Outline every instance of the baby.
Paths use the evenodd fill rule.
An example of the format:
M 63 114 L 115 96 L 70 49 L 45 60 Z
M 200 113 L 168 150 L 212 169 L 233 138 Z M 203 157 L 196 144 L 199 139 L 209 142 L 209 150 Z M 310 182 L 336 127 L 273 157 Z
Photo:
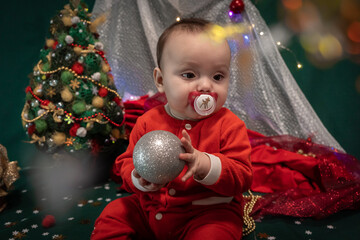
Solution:
M 166 94 L 167 104 L 153 108 L 138 119 L 131 133 L 127 150 L 115 160 L 114 173 L 122 179 L 122 189 L 135 194 L 112 201 L 107 205 L 95 223 L 91 239 L 241 239 L 243 222 L 243 202 L 242 193 L 249 189 L 252 181 L 252 171 L 250 159 L 250 146 L 244 122 L 229 110 L 223 107 L 227 97 L 229 83 L 231 52 L 227 42 L 215 42 L 205 33 L 213 24 L 201 19 L 185 19 L 175 23 L 165 30 L 159 39 L 157 47 L 157 64 L 153 76 L 158 91 Z M 135 171 L 132 158 L 133 149 L 139 139 L 145 134 L 155 130 L 166 130 L 176 135 L 181 139 L 185 152 L 178 157 L 187 163 L 179 176 L 165 185 L 161 185 L 148 182 Z

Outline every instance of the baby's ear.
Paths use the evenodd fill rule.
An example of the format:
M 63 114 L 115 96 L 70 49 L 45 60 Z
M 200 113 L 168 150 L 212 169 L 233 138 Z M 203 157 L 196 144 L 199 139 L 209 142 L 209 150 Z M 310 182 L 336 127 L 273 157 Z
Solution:
M 160 68 L 156 67 L 154 70 L 153 75 L 154 81 L 157 88 L 160 93 L 163 93 L 164 92 L 163 79 L 162 73 Z

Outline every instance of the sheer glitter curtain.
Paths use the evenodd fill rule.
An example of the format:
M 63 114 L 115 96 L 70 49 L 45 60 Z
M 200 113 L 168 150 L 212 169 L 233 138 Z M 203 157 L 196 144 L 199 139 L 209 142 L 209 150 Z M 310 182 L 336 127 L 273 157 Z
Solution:
M 233 57 L 231 72 L 231 81 L 226 106 L 244 120 L 248 128 L 268 136 L 287 134 L 301 138 L 311 137 L 314 142 L 330 146 L 342 151 L 341 147 L 324 126 L 301 91 L 282 58 L 267 26 L 255 6 L 248 0 L 244 0 L 245 8 L 242 21 L 252 27 L 248 49 L 251 53 L 247 55 L 245 64 Z M 227 14 L 231 0 L 199 0 L 195 1 L 189 0 L 99 0 L 94 3 L 93 18 L 105 13 L 108 19 L 98 30 L 101 40 L 105 47 L 105 52 L 112 69 L 118 91 L 123 97 L 125 93 L 138 96 L 146 94 L 149 90 L 156 91 L 152 78 L 152 74 L 156 59 L 156 41 L 164 29 L 175 21 L 176 17 L 200 17 L 222 25 L 231 23 Z M 238 52 L 232 47 L 235 56 L 242 53 L 241 48 Z

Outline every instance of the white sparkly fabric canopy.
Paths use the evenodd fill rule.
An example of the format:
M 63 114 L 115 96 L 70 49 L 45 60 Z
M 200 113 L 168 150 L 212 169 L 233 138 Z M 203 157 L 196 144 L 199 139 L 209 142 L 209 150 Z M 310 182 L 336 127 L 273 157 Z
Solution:
M 277 135 L 290 135 L 305 139 L 311 137 L 314 142 L 330 146 L 342 151 L 341 147 L 324 126 L 314 111 L 304 95 L 284 62 L 272 37 L 271 32 L 256 8 L 250 0 L 244 0 L 245 9 L 242 15 L 243 23 L 251 27 L 250 41 L 247 47 L 250 52 L 244 65 L 239 64 L 238 58 L 233 58 L 228 98 L 225 106 L 231 110 L 243 120 L 248 128 L 268 136 Z M 117 89 L 122 97 L 126 93 L 139 96 L 156 89 L 152 78 L 153 69 L 156 65 L 156 47 L 157 39 L 165 28 L 175 22 L 177 17 L 183 18 L 192 17 L 203 18 L 223 26 L 231 22 L 228 15 L 230 0 L 199 0 L 195 1 L 187 0 L 101 0 L 94 3 L 93 18 L 105 13 L 107 17 L 106 22 L 98 28 L 100 39 L 105 47 L 106 56 L 112 69 Z M 233 50 L 235 55 L 241 54 L 241 49 Z

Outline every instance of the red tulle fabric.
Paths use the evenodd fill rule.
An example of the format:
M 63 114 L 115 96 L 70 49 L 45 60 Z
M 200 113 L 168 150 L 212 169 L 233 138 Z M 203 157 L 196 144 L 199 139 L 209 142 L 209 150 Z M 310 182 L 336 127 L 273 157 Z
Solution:
M 298 217 L 324 218 L 341 210 L 348 209 L 355 209 L 360 207 L 360 162 L 352 156 L 329 147 L 313 143 L 310 138 L 302 139 L 286 135 L 268 137 L 256 132 L 247 130 L 252 148 L 251 157 L 254 175 L 251 188 L 252 192 L 264 193 L 254 207 L 251 215 L 255 218 L 266 215 L 282 215 Z M 144 112 L 160 104 L 166 103 L 166 96 L 158 93 L 152 97 L 144 96 L 136 101 L 129 101 L 124 103 L 127 129 L 129 134 L 138 117 L 141 116 Z
M 252 148 L 251 158 L 253 163 L 254 175 L 254 180 L 251 189 L 255 192 L 259 192 L 268 193 L 258 200 L 253 210 L 252 214 L 255 218 L 264 215 L 283 215 L 299 217 L 303 217 L 324 218 L 341 210 L 348 209 L 357 209 L 360 205 L 360 166 L 359 161 L 352 156 L 338 151 L 326 146 L 313 143 L 310 139 L 305 140 L 290 136 L 280 136 L 266 137 L 249 130 L 248 132 Z
M 149 95 L 144 95 L 145 96 L 141 96 L 139 99 L 133 100 L 129 100 L 124 102 L 125 114 L 124 113 L 125 121 L 125 126 L 126 134 L 129 135 L 131 131 L 135 124 L 137 118 L 143 114 L 145 112 L 144 107 L 145 102 L 149 97 Z

